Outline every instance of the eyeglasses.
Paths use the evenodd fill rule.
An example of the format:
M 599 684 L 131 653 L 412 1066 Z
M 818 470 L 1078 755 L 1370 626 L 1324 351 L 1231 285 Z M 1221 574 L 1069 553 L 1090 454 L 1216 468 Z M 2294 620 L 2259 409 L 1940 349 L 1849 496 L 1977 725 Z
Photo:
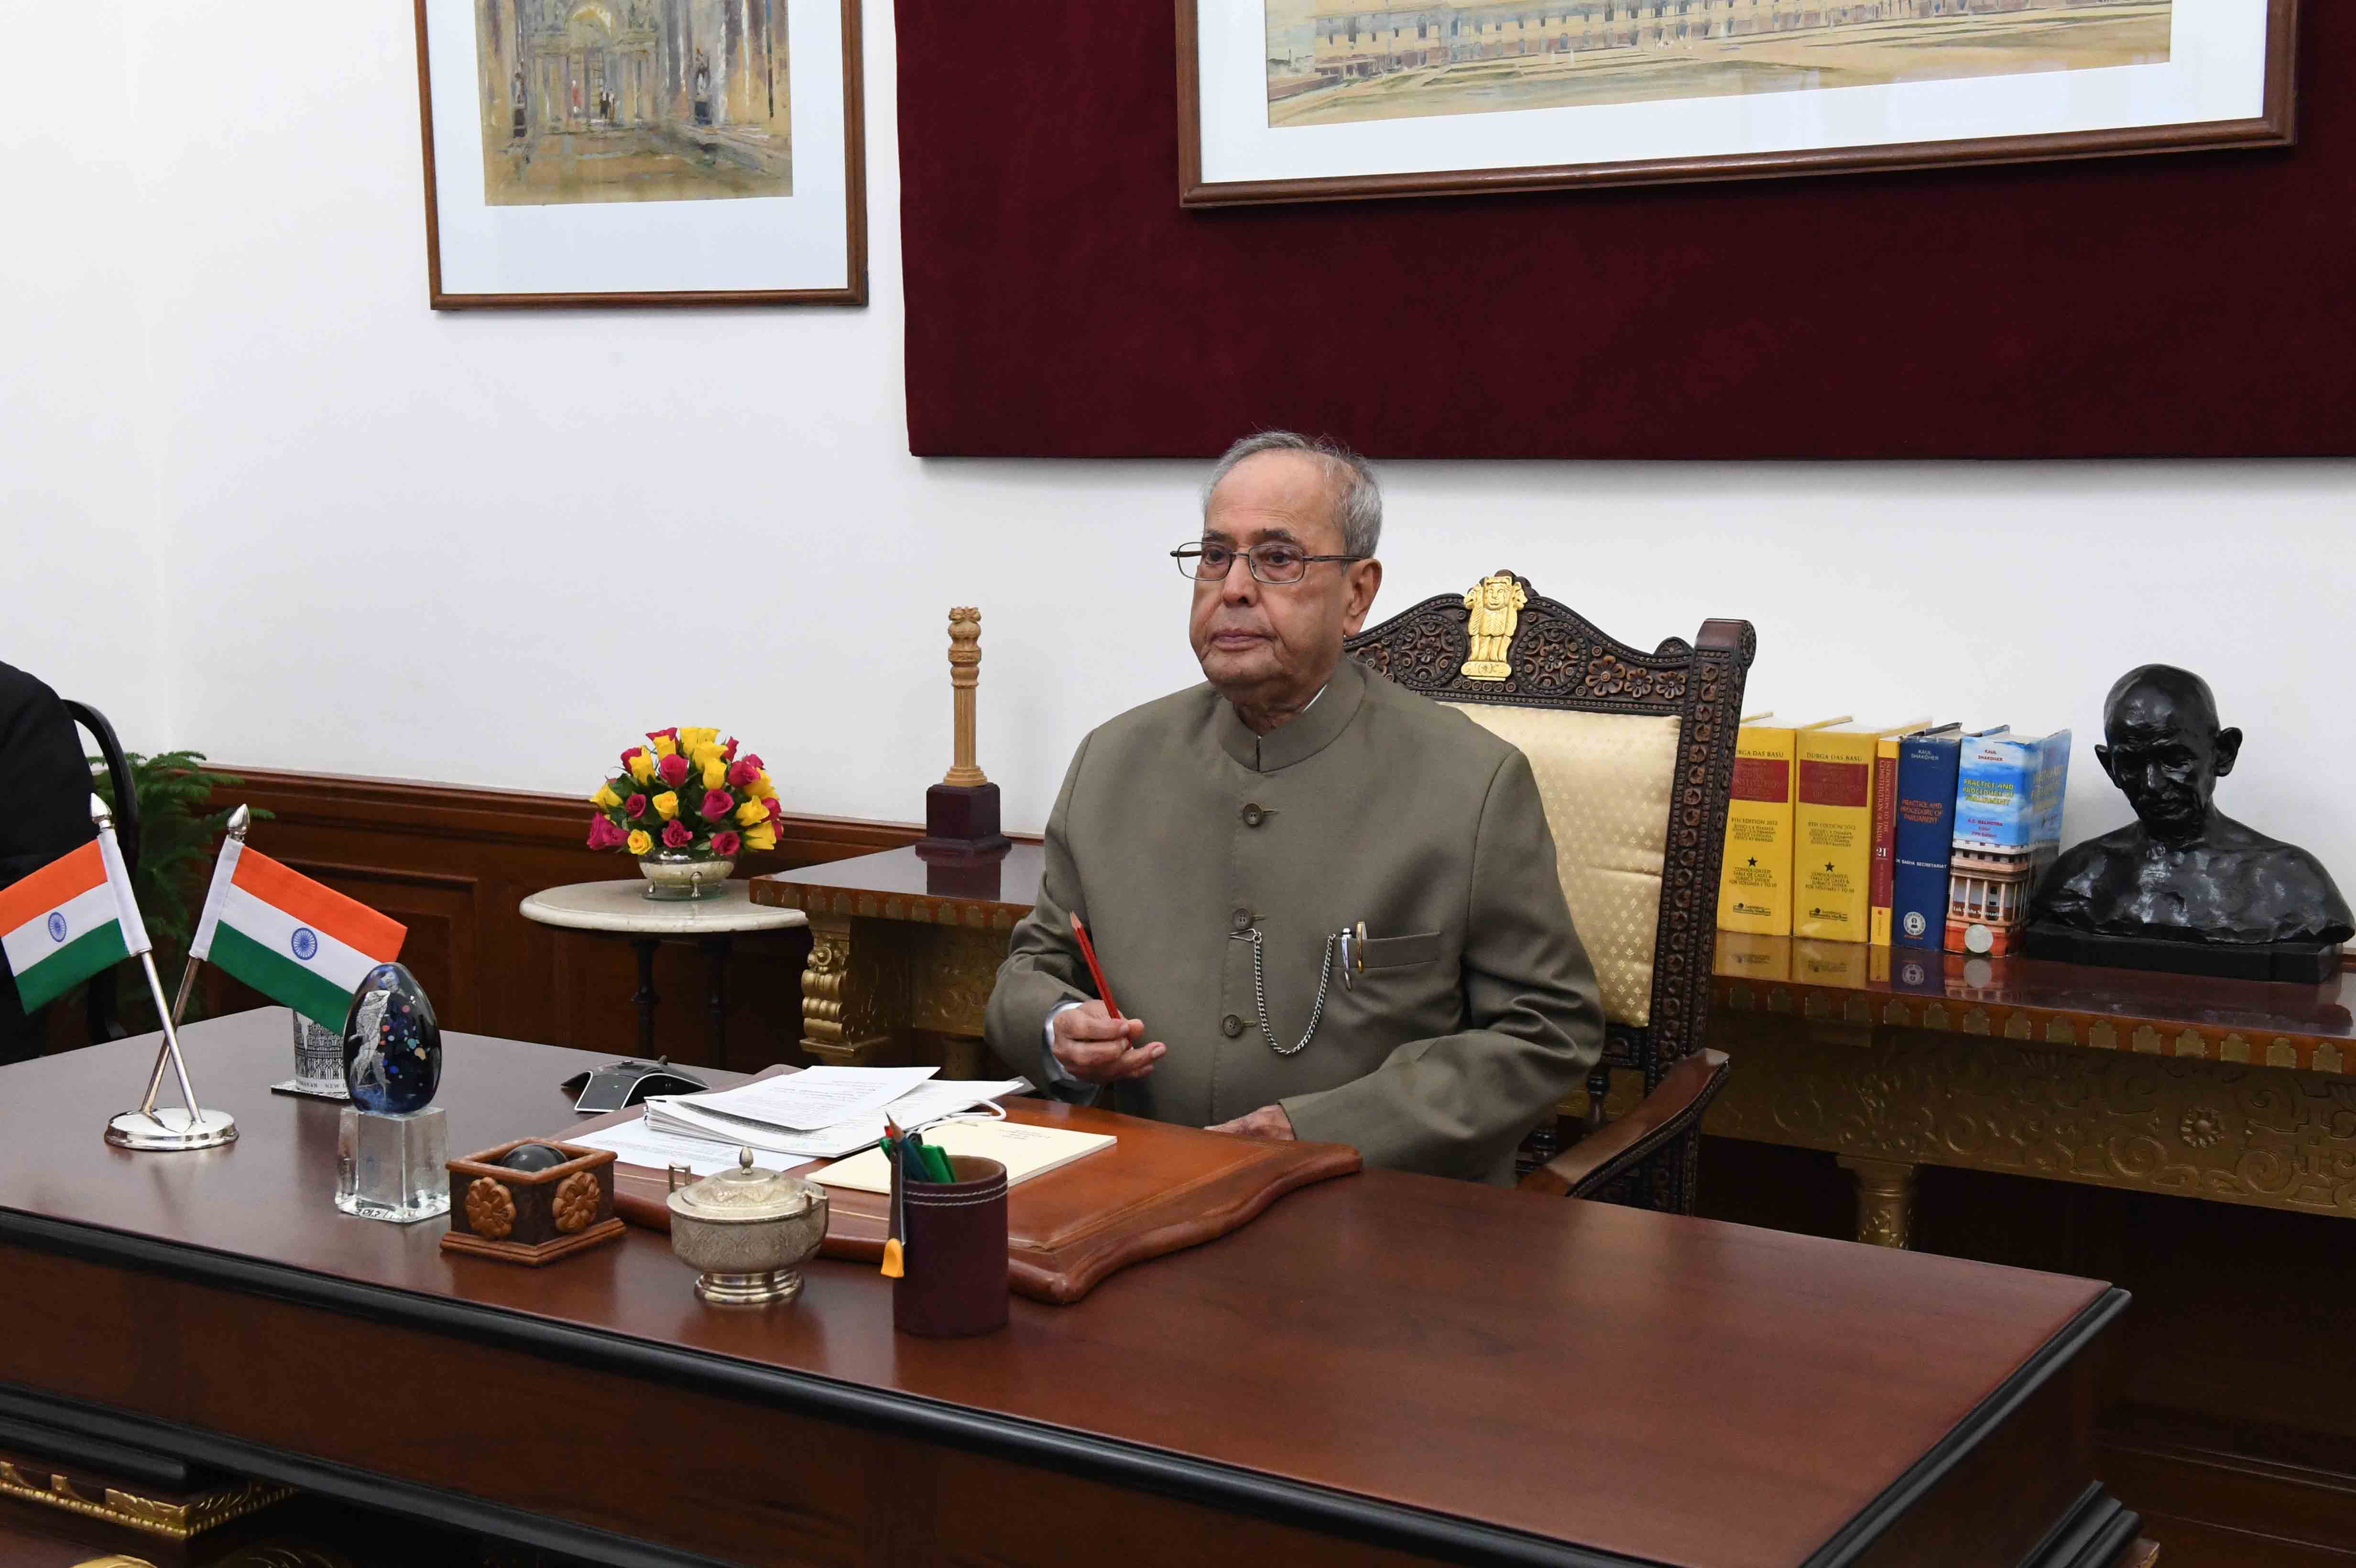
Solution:
M 1350 554 L 1308 554 L 1294 545 L 1277 542 L 1263 543 L 1241 551 L 1226 544 L 1205 541 L 1178 548 L 1170 552 L 1183 575 L 1197 581 L 1223 581 L 1228 576 L 1238 556 L 1245 560 L 1252 578 L 1264 585 L 1290 585 L 1303 581 L 1308 564 L 1320 561 L 1355 561 L 1372 559 L 1368 556 Z

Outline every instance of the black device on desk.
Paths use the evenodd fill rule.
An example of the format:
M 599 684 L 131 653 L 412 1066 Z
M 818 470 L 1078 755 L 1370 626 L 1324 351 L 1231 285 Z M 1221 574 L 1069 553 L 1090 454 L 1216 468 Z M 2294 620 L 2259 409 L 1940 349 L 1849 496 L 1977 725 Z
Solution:
M 581 1114 L 604 1114 L 637 1104 L 651 1094 L 681 1094 L 705 1090 L 709 1084 L 671 1066 L 665 1058 L 653 1064 L 626 1060 L 570 1077 L 561 1086 L 564 1092 L 576 1095 L 575 1111 Z

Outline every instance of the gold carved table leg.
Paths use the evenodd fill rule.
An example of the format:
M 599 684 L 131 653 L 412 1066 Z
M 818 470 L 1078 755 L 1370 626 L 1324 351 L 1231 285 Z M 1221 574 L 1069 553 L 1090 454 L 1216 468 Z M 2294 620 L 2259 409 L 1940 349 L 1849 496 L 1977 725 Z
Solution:
M 802 976 L 802 1051 L 816 1061 L 838 1065 L 868 1066 L 938 1057 L 944 1079 L 967 1080 L 1002 1075 L 982 1045 L 984 1013 L 1007 941 L 1004 932 L 984 928 L 839 913 L 809 913 L 812 948 Z M 911 1040 L 912 1029 L 934 1039 Z
M 848 915 L 810 914 L 812 946 L 802 976 L 802 1051 L 820 1063 L 865 1067 L 881 1064 L 898 1051 L 908 1011 L 908 969 L 888 930 L 873 931 L 877 923 L 857 922 Z
M 1844 1156 L 1837 1162 L 1855 1176 L 1858 1196 L 1857 1241 L 1901 1250 L 1909 1245 L 1916 1170 L 1914 1164 Z

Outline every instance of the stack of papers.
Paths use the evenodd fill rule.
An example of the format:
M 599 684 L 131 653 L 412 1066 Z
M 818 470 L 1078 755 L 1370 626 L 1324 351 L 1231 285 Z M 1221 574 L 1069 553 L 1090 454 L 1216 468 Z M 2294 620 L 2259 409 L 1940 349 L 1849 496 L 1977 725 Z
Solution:
M 883 1138 L 887 1116 L 903 1127 L 919 1126 L 1032 1087 L 1023 1077 L 999 1081 L 938 1081 L 930 1067 L 869 1069 L 820 1066 L 724 1090 L 681 1096 L 654 1096 L 647 1100 L 644 1119 L 568 1140 L 592 1147 L 611 1148 L 626 1163 L 656 1167 L 687 1163 L 700 1176 L 734 1166 L 740 1147 L 787 1162 L 841 1157 Z

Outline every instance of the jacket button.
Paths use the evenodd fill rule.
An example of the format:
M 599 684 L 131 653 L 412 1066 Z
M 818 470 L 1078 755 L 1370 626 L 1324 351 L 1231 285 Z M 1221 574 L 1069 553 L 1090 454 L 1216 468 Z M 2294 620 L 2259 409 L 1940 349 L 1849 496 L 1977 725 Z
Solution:
M 1252 923 L 1251 912 L 1246 908 L 1237 908 L 1231 915 L 1231 925 L 1233 930 L 1239 933 L 1248 930 Z
M 1255 828 L 1262 825 L 1267 814 L 1258 804 L 1248 804 L 1241 810 L 1241 819 L 1247 827 Z
M 1243 1021 L 1238 1016 L 1231 1013 L 1224 1017 L 1221 1022 L 1221 1028 L 1224 1034 L 1230 1039 L 1237 1037 L 1242 1033 L 1244 1026 Z

